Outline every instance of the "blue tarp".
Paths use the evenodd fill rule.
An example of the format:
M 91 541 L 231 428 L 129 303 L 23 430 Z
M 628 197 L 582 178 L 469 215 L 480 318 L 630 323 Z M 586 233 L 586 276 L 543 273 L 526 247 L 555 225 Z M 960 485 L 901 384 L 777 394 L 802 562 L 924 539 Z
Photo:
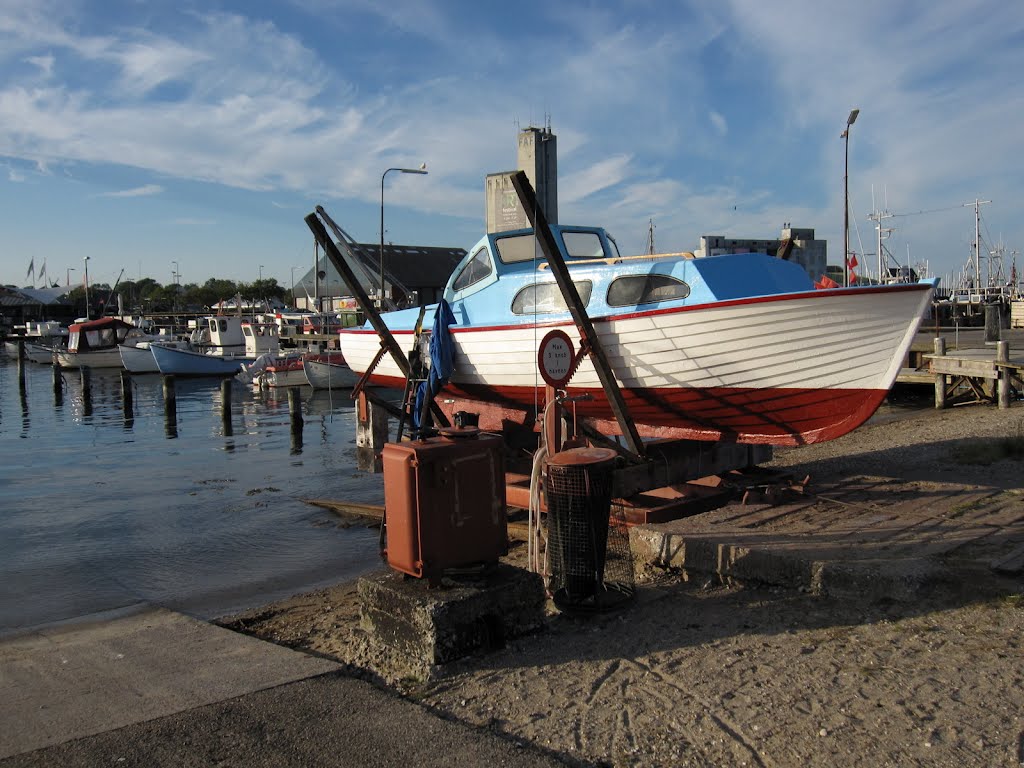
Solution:
M 441 298 L 436 309 L 429 346 L 431 364 L 428 380 L 420 383 L 417 392 L 413 417 L 414 428 L 421 428 L 421 415 L 423 402 L 428 396 L 432 399 L 448 381 L 453 369 L 453 346 L 449 329 L 449 325 L 457 322 L 447 301 Z

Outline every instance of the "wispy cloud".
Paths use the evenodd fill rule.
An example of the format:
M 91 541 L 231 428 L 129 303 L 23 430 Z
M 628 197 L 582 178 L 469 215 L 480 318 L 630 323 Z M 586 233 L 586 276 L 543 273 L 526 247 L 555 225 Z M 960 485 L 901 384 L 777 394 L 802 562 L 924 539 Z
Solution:
M 152 184 L 142 186 L 130 189 L 111 192 L 102 193 L 97 197 L 120 198 L 128 198 L 150 196 L 161 194 L 164 190 L 163 186 Z
M 452 10 L 427 0 L 290 0 L 287 18 L 271 7 L 245 13 L 157 10 L 133 17 L 128 9 L 111 25 L 101 2 L 0 1 L 0 154 L 82 177 L 91 168 L 114 164 L 139 169 L 162 182 L 104 195 L 112 198 L 156 194 L 180 180 L 209 182 L 225 188 L 273 192 L 273 208 L 286 210 L 289 196 L 377 205 L 383 169 L 428 162 L 429 176 L 388 179 L 388 203 L 430 213 L 440 229 L 478 230 L 485 174 L 514 167 L 516 126 L 550 121 L 558 136 L 561 208 L 574 220 L 607 224 L 640 245 L 650 216 L 676 251 L 694 247 L 701 233 L 772 235 L 787 220 L 841 243 L 843 155 L 839 134 L 851 106 L 863 109 L 850 139 L 850 193 L 863 223 L 873 184 L 887 186 L 893 206 L 922 210 L 981 196 L 1018 205 L 1022 195 L 1018 130 L 1024 107 L 1016 73 L 1024 69 L 1024 18 L 1012 2 L 911 3 L 894 10 L 880 0 L 846 6 L 786 0 L 763 7 L 741 0 L 712 5 L 694 2 L 581 4 L 574 2 Z M 938 249 L 952 241 L 950 227 L 934 225 L 913 233 Z M 794 17 L 800 19 L 799 45 L 792 41 Z M 344 25 L 347 45 L 333 45 Z M 313 24 L 322 34 L 303 34 Z
M 708 116 L 710 121 L 719 135 L 724 136 L 728 131 L 728 125 L 724 116 L 719 112 L 712 110 Z
M 26 179 L 25 175 L 16 169 L 9 167 L 8 170 L 8 180 L 12 182 L 17 183 L 24 182 Z

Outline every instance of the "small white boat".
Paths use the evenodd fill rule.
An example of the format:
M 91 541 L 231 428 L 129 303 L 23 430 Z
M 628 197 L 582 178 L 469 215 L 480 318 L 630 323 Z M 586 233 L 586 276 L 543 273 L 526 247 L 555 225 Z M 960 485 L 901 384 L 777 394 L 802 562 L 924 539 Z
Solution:
M 60 346 L 43 343 L 25 341 L 24 346 L 26 359 L 39 364 L 49 365 L 53 363 L 54 350 L 62 348 Z
M 249 365 L 244 367 L 237 375 L 242 381 L 260 389 L 299 386 L 304 386 L 308 384 L 303 368 L 303 353 L 295 353 L 287 355 L 281 355 L 273 353 L 267 353 L 259 357 Z
M 307 382 L 315 389 L 331 389 L 352 388 L 358 381 L 360 376 L 351 369 L 340 351 L 331 351 L 320 354 L 307 356 L 302 361 L 302 366 Z
M 151 348 L 156 345 L 165 346 L 181 349 L 191 349 L 191 343 L 186 340 L 166 339 L 168 340 L 139 341 L 136 345 L 117 345 L 123 365 L 130 373 L 155 373 L 160 372 Z
M 104 317 L 99 319 L 72 324 L 69 329 L 68 345 L 66 349 L 58 349 L 54 351 L 54 360 L 60 368 L 78 368 L 87 366 L 94 368 L 123 368 L 123 363 L 118 349 L 119 345 L 135 345 L 141 341 L 150 341 L 153 337 L 135 326 L 115 317 Z
M 16 335 L 8 338 L 5 342 L 5 351 L 13 357 L 17 356 L 19 344 L 24 344 L 26 358 L 33 362 L 44 364 L 52 364 L 54 349 L 63 347 L 68 336 L 68 330 L 61 327 L 58 321 L 27 321 L 24 326 L 15 326 Z

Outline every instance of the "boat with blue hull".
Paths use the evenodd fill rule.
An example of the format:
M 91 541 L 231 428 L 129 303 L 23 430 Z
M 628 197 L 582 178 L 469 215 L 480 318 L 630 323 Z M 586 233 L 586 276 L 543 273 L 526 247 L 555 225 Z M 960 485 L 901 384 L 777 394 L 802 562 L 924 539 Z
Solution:
M 691 254 L 622 256 L 614 239 L 598 227 L 550 226 L 552 236 L 601 345 L 638 434 L 643 437 L 791 445 L 835 439 L 864 423 L 887 396 L 932 297 L 932 283 L 820 289 L 800 265 L 759 252 L 694 258 Z M 435 402 L 451 417 L 457 411 L 477 412 L 481 429 L 497 430 L 511 421 L 534 425 L 545 400 L 538 362 L 542 339 L 552 331 L 563 331 L 574 351 L 580 349 L 581 335 L 532 229 L 487 234 L 472 248 L 451 275 L 443 295 L 451 310 L 452 371 Z M 576 415 L 607 436 L 622 433 L 592 360 L 584 354 L 564 388 Z M 351 368 L 377 386 L 402 387 L 407 379 L 390 355 L 380 356 L 381 342 L 370 325 L 340 331 L 341 347 Z M 423 317 L 417 308 L 385 313 L 381 316 L 403 350 L 413 347 L 418 322 L 429 329 L 438 305 L 431 305 Z
M 277 325 L 273 323 L 239 322 L 245 346 L 244 352 L 214 352 L 180 348 L 164 345 L 151 345 L 151 351 L 160 374 L 186 377 L 197 377 L 234 376 L 262 355 L 279 351 L 279 339 Z

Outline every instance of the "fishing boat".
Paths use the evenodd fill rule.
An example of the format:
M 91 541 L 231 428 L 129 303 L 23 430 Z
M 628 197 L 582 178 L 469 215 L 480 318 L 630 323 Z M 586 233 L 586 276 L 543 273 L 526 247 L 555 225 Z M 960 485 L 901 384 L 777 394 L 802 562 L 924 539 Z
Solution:
M 131 373 L 154 373 L 159 372 L 152 350 L 152 346 L 168 346 L 181 349 L 191 349 L 191 343 L 187 340 L 168 339 L 155 339 L 151 341 L 141 341 L 134 345 L 117 345 L 124 368 Z
M 70 324 L 67 348 L 54 349 L 53 356 L 54 361 L 60 368 L 79 368 L 87 366 L 93 368 L 122 368 L 123 364 L 118 348 L 120 344 L 131 346 L 143 341 L 152 340 L 152 336 L 136 326 L 117 317 L 107 316 L 99 319 Z
M 243 352 L 219 352 L 177 348 L 159 344 L 151 346 L 151 351 L 161 374 L 188 377 L 221 376 L 234 376 L 244 367 L 252 363 L 262 354 L 275 353 L 279 350 L 278 330 L 276 324 L 239 321 L 245 345 Z
M 305 377 L 309 384 L 314 390 L 351 388 L 358 382 L 359 376 L 350 367 L 341 351 L 337 350 L 332 350 L 320 354 L 307 356 L 302 359 L 302 365 Z
M 864 424 L 886 397 L 933 295 L 931 282 L 819 289 L 801 266 L 777 257 L 752 252 L 695 258 L 690 254 L 621 256 L 614 240 L 600 227 L 551 226 L 551 234 L 605 354 L 631 420 L 642 438 L 690 439 L 790 446 L 832 440 Z M 494 430 L 511 421 L 534 425 L 546 398 L 538 363 L 543 339 L 552 331 L 564 332 L 572 353 L 580 349 L 581 335 L 531 229 L 487 234 L 468 253 L 450 276 L 442 297 L 452 314 L 448 328 L 453 364 L 435 402 L 450 416 L 459 410 L 478 413 L 480 428 Z M 591 357 L 583 354 L 563 389 L 576 416 L 608 436 L 622 433 Z M 380 355 L 381 342 L 375 329 L 342 329 L 340 339 L 348 365 L 375 385 L 402 388 L 408 382 L 390 355 Z M 430 329 L 439 305 L 430 305 L 422 318 L 416 308 L 385 313 L 381 317 L 403 350 L 413 348 L 418 322 Z

